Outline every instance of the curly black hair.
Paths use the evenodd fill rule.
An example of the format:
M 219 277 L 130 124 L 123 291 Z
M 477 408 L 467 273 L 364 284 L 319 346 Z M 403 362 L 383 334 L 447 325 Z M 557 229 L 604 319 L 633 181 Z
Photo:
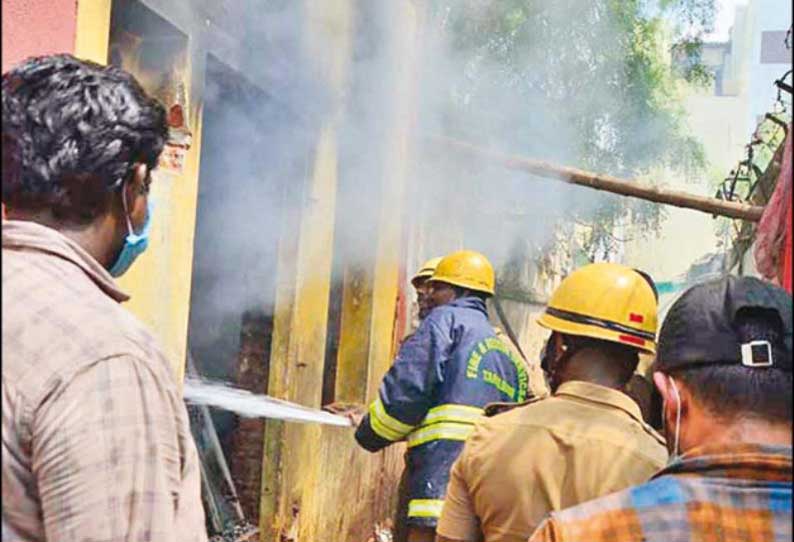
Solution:
M 153 169 L 165 144 L 168 130 L 165 110 L 159 102 L 147 94 L 132 75 L 116 67 L 101 65 L 65 54 L 29 58 L 2 76 L 2 134 L 3 154 L 13 154 L 11 162 L 4 161 L 2 180 L 2 199 L 10 209 L 35 210 L 49 209 L 58 221 L 86 223 L 107 211 L 113 192 L 118 190 L 130 176 L 135 164 L 142 163 Z M 12 162 L 18 166 L 16 174 L 5 170 L 5 165 Z

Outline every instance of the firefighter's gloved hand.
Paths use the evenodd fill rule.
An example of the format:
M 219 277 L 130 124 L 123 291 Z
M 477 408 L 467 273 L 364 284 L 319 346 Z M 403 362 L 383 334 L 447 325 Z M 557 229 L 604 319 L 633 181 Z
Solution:
M 366 406 L 361 404 L 355 403 L 335 402 L 323 407 L 324 410 L 334 414 L 345 416 L 349 419 L 354 427 L 357 427 L 367 412 Z

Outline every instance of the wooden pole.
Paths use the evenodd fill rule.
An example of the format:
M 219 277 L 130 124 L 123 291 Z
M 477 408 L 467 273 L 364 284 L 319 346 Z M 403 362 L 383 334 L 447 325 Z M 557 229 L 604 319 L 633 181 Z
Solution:
M 488 159 L 499 163 L 508 168 L 523 171 L 540 176 L 554 178 L 569 183 L 663 204 L 692 209 L 716 215 L 755 222 L 759 221 L 765 208 L 744 203 L 727 201 L 715 198 L 691 194 L 685 192 L 660 188 L 635 180 L 622 179 L 607 175 L 600 175 L 575 168 L 555 165 L 547 162 L 522 157 L 482 148 L 463 141 L 445 137 L 433 137 L 433 141 L 444 146 Z

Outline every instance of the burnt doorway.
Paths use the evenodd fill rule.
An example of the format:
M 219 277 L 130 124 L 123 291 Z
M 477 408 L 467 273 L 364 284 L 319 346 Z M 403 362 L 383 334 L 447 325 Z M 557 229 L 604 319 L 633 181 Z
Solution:
M 256 393 L 266 393 L 267 386 L 279 242 L 289 189 L 292 148 L 289 133 L 296 125 L 276 100 L 232 68 L 210 55 L 208 59 L 205 85 L 198 199 L 193 261 L 188 339 L 189 360 L 203 377 L 228 382 Z M 239 419 L 235 414 L 212 409 L 211 414 L 247 520 L 256 525 L 258 518 L 264 427 L 264 420 Z

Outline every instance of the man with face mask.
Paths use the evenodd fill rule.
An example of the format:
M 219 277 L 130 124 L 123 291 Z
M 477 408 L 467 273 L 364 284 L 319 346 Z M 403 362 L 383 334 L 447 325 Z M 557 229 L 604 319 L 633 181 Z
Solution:
M 707 540 L 713 542 L 792 541 L 792 308 L 792 298 L 783 289 L 754 278 L 728 276 L 691 287 L 672 306 L 660 331 L 658 352 L 653 379 L 663 398 L 663 416 L 671 462 L 646 483 L 551 515 L 531 538 L 531 542 L 573 542 Z
M 525 542 L 546 514 L 642 482 L 665 464 L 667 457 L 663 438 L 644 422 L 638 405 L 622 391 L 638 364 L 638 352 L 654 352 L 657 306 L 651 285 L 637 272 L 619 264 L 603 263 L 584 266 L 567 276 L 553 294 L 538 323 L 552 331 L 543 360 L 550 377 L 551 397 L 530 400 L 522 405 L 489 405 L 486 410 L 487 419 L 479 421 L 452 469 L 447 497 L 438 526 L 439 542 L 465 541 Z
M 198 459 L 184 404 L 170 365 L 148 330 L 119 304 L 128 299 L 113 279 L 125 273 L 147 246 L 150 218 L 149 185 L 167 136 L 166 112 L 127 72 L 62 55 L 31 58 L 2 76 L 3 156 L 10 152 L 18 161 L 18 172 L 3 169 L 2 194 L 8 218 L 2 223 L 2 462 L 3 521 L 26 542 L 65 542 L 82 540 L 202 542 L 206 540 Z

